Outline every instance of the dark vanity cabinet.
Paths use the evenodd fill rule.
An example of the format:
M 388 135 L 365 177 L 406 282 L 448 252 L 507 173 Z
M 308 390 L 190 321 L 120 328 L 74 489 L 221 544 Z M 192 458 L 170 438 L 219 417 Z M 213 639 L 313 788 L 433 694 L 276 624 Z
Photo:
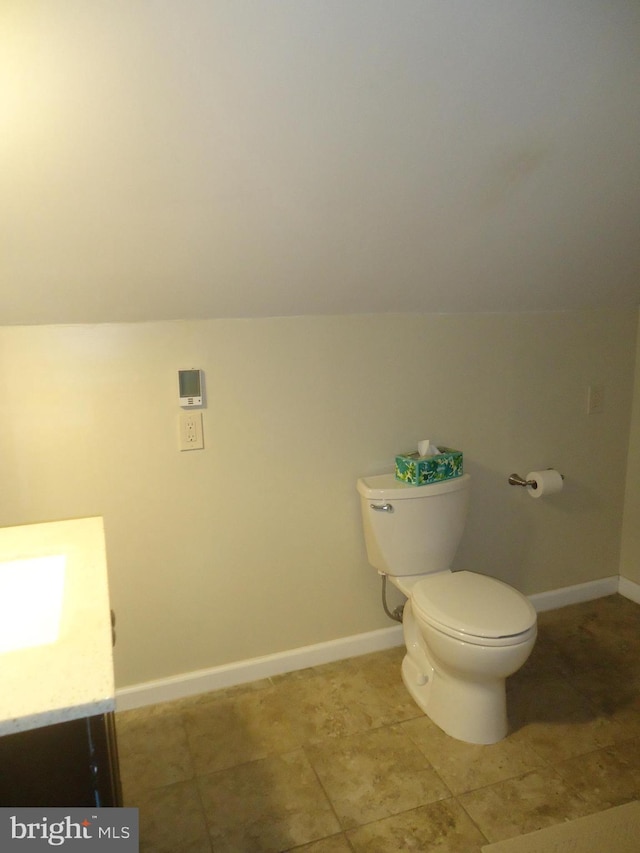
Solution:
M 113 712 L 101 715 L 62 722 L 53 725 L 7 735 L 0 737 L 0 807 L 122 807 L 122 798 Z

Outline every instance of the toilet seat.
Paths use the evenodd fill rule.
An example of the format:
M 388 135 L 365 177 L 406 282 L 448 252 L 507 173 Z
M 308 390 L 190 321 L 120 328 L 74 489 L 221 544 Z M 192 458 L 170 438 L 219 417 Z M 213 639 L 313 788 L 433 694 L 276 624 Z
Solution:
M 512 645 L 527 641 L 536 631 L 537 613 L 526 597 L 510 586 L 494 578 L 466 571 L 437 573 L 425 577 L 415 584 L 411 592 L 412 605 L 417 617 L 441 632 L 453 638 L 478 645 L 497 646 Z

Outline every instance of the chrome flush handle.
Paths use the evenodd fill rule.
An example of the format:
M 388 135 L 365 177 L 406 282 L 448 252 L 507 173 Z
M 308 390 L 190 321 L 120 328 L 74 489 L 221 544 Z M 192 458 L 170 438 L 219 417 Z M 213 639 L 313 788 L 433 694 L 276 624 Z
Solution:
M 393 505 L 389 504 L 390 503 L 385 503 L 381 505 L 377 505 L 372 503 L 370 506 L 375 511 L 393 513 Z

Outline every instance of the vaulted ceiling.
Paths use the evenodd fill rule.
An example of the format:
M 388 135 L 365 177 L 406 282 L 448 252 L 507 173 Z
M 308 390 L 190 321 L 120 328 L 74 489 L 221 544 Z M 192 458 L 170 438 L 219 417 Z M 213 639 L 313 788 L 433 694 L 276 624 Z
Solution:
M 0 14 L 0 324 L 129 321 L 157 319 L 388 312 L 521 311 L 640 304 L 640 4 L 635 0 L 236 0 L 3 0 Z

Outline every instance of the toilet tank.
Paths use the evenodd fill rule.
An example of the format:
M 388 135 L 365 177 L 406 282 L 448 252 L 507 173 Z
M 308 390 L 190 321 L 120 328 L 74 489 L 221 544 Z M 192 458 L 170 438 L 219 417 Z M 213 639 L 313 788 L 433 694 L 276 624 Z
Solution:
M 370 564 L 380 571 L 393 576 L 427 574 L 446 570 L 450 568 L 464 530 L 468 507 L 470 475 L 466 474 L 460 477 L 424 486 L 411 486 L 396 480 L 393 473 L 360 478 L 357 483 L 361 504 L 365 541 Z

